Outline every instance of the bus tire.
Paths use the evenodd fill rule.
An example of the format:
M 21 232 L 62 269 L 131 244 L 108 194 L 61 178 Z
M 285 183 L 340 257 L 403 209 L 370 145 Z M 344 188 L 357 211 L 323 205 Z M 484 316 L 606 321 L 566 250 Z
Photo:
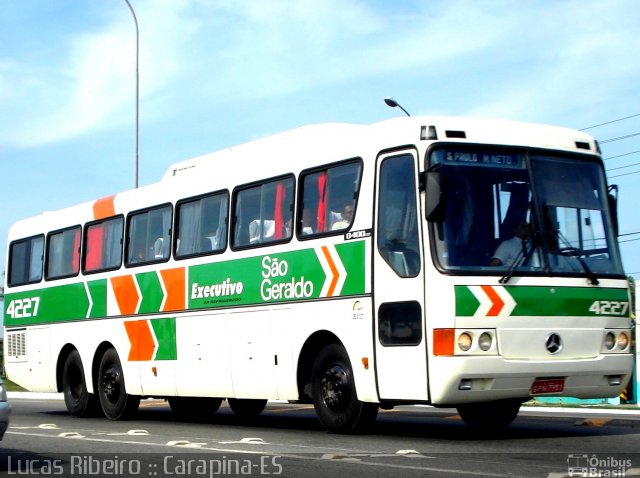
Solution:
M 265 409 L 268 400 L 258 399 L 241 399 L 229 398 L 227 399 L 229 406 L 236 415 L 243 418 L 251 418 L 257 416 Z
M 205 418 L 216 413 L 220 407 L 223 399 L 219 398 L 201 397 L 169 397 L 167 400 L 172 411 L 177 415 L 184 418 L 191 418 L 196 419 Z
M 96 396 L 88 392 L 82 363 L 80 355 L 77 350 L 72 350 L 66 358 L 63 370 L 62 389 L 66 407 L 70 415 L 74 417 L 85 417 L 94 415 L 98 408 L 98 401 Z
M 506 428 L 518 415 L 522 400 L 518 399 L 507 399 L 488 402 L 472 403 L 458 406 L 457 411 L 462 419 L 468 426 L 476 429 L 493 430 Z
M 373 424 L 378 412 L 378 404 L 358 401 L 352 367 L 345 349 L 337 344 L 330 344 L 323 349 L 317 357 L 312 368 L 311 389 L 315 411 L 323 427 L 332 433 L 356 433 L 364 431 Z
M 100 362 L 98 380 L 98 395 L 102 409 L 106 417 L 111 420 L 118 420 L 130 418 L 137 411 L 140 399 L 140 397 L 127 394 L 126 392 L 125 379 L 120 361 L 117 352 L 112 348 L 106 350 Z

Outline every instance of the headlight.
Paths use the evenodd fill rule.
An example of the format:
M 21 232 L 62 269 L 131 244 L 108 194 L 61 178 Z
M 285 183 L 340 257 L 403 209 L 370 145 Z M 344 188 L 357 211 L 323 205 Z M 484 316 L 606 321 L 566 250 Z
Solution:
M 607 350 L 611 350 L 615 347 L 616 343 L 616 339 L 615 335 L 611 332 L 608 332 L 605 337 L 604 343 Z
M 492 335 L 487 332 L 485 332 L 480 335 L 478 342 L 479 348 L 483 351 L 487 351 L 491 348 L 492 344 Z
M 618 335 L 617 340 L 617 344 L 619 349 L 622 350 L 626 349 L 629 344 L 629 339 L 626 333 L 622 332 Z
M 466 332 L 461 333 L 458 337 L 457 343 L 459 348 L 464 352 L 468 351 L 471 347 L 472 343 L 472 338 L 470 334 Z

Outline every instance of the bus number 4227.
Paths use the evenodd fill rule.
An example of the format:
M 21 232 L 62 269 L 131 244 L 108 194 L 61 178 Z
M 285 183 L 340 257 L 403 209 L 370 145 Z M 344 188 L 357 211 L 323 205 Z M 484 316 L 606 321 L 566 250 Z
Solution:
M 627 314 L 629 303 L 625 301 L 610 301 L 602 300 L 600 301 L 595 301 L 590 305 L 589 311 L 597 315 L 605 315 L 624 316 Z
M 38 312 L 40 297 L 33 297 L 29 298 L 17 299 L 11 301 L 8 305 L 5 313 L 14 319 L 20 318 L 37 317 Z

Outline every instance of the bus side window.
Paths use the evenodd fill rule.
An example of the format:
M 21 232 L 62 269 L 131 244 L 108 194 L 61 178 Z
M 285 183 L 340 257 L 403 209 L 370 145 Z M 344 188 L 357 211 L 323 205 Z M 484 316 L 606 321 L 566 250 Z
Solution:
M 127 221 L 127 257 L 126 262 L 127 266 L 157 262 L 169 259 L 170 253 L 172 210 L 170 204 L 130 214 Z
M 71 228 L 50 233 L 48 237 L 47 245 L 45 278 L 49 280 L 77 275 L 79 272 L 79 264 L 81 231 L 81 226 Z
M 176 239 L 175 254 L 176 258 L 183 258 L 225 251 L 227 243 L 228 191 L 222 191 L 194 198 L 187 199 L 179 202 L 176 208 Z
M 341 233 L 350 228 L 354 218 L 360 185 L 362 167 L 360 159 L 346 162 L 301 173 L 301 213 L 298 218 L 297 231 L 298 237 L 310 237 L 335 231 Z
M 44 237 L 43 235 L 33 237 L 16 241 L 11 244 L 9 256 L 9 266 L 8 283 L 9 287 L 38 282 L 42 279 L 43 267 Z
M 118 269 L 122 262 L 123 227 L 124 221 L 122 216 L 118 216 L 112 218 L 87 224 L 85 228 L 83 265 L 83 272 L 88 273 L 92 273 Z
M 234 192 L 234 201 L 233 248 L 242 248 L 257 245 L 288 241 L 292 235 L 294 180 L 292 176 L 287 177 L 239 188 Z

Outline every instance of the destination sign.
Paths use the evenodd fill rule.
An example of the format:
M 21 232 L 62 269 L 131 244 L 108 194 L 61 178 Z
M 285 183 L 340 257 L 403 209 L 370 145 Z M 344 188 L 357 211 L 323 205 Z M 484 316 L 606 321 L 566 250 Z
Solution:
M 524 169 L 524 156 L 520 154 L 496 153 L 477 151 L 466 151 L 444 150 L 433 152 L 437 162 L 462 165 L 492 167 L 497 168 L 520 169 Z

